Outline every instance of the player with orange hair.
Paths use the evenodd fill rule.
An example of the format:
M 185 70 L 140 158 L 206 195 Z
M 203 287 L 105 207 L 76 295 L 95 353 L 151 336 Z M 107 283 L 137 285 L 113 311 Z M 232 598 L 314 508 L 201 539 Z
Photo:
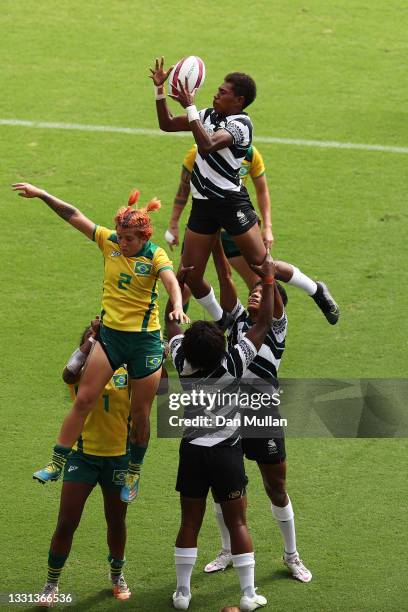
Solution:
M 28 183 L 15 183 L 12 188 L 25 198 L 38 198 L 45 202 L 54 212 L 87 237 L 97 243 L 104 257 L 104 275 L 100 329 L 82 377 L 76 400 L 63 422 L 51 460 L 44 468 L 34 473 L 33 477 L 42 483 L 58 479 L 74 444 L 80 437 L 86 418 L 93 408 L 99 395 L 117 368 L 126 363 L 130 380 L 131 401 L 130 461 L 125 483 L 121 492 L 121 499 L 129 503 L 137 496 L 141 467 L 150 437 L 150 416 L 151 408 L 161 377 L 163 351 L 161 342 L 158 306 L 158 281 L 161 280 L 174 306 L 169 318 L 188 323 L 188 317 L 183 313 L 181 292 L 170 261 L 165 251 L 150 241 L 153 231 L 149 213 L 160 208 L 160 201 L 155 198 L 143 209 L 132 208 L 140 196 L 136 189 L 130 194 L 128 206 L 119 209 L 115 217 L 115 230 L 97 225 L 76 208 L 41 189 Z M 72 368 L 85 357 L 77 350 L 72 357 Z

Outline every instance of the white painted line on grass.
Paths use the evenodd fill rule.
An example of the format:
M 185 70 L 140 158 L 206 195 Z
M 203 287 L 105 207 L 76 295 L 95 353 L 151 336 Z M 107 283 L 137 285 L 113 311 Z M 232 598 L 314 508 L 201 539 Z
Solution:
M 129 135 L 179 137 L 191 138 L 191 134 L 187 132 L 175 132 L 167 133 L 157 129 L 122 127 L 99 125 L 37 121 L 13 119 L 0 119 L 0 125 L 7 126 L 25 127 L 45 129 L 52 129 L 73 130 L 93 132 L 124 133 Z M 377 151 L 391 153 L 408 154 L 408 147 L 344 142 L 295 139 L 264 136 L 255 136 L 255 142 L 271 144 L 279 144 L 305 147 L 304 146 L 320 148 L 349 149 L 368 151 Z

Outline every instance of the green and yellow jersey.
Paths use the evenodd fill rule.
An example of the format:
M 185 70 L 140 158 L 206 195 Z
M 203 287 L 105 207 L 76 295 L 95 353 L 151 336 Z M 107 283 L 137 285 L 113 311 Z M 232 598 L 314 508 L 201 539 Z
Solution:
M 99 456 L 120 456 L 126 454 L 128 445 L 128 437 L 130 418 L 130 405 L 127 370 L 122 367 L 115 372 L 99 397 L 95 406 L 86 419 L 82 434 L 73 448 L 87 454 Z M 78 385 L 68 385 L 72 401 L 76 399 Z
M 249 176 L 254 180 L 265 174 L 265 165 L 261 154 L 252 144 L 248 149 L 247 153 L 242 163 L 240 170 L 240 176 L 243 183 L 245 185 Z M 183 161 L 183 166 L 191 175 L 193 168 L 197 152 L 197 145 L 195 144 L 188 151 Z
M 104 256 L 104 274 L 101 319 L 104 325 L 115 330 L 134 332 L 159 330 L 160 326 L 158 310 L 158 289 L 159 273 L 164 270 L 172 268 L 172 263 L 163 249 L 150 241 L 146 242 L 142 249 L 132 257 L 126 257 L 122 255 L 119 249 L 116 231 L 97 225 L 94 231 L 94 240 L 98 245 Z

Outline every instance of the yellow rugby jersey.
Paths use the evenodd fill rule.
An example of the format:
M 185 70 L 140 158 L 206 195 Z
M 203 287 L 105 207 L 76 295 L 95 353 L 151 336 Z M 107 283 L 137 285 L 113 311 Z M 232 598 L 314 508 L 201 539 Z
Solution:
M 118 456 L 126 454 L 128 445 L 128 438 L 130 418 L 130 404 L 128 384 L 128 375 L 126 369 L 122 367 L 115 372 L 99 397 L 95 406 L 87 418 L 81 435 L 73 449 L 80 450 L 87 454 L 101 456 Z M 76 398 L 78 386 L 68 385 L 72 401 Z
M 115 330 L 128 331 L 154 331 L 160 329 L 158 306 L 158 292 L 159 272 L 168 269 L 172 269 L 172 263 L 164 250 L 150 241 L 146 242 L 142 249 L 133 257 L 125 257 L 120 252 L 115 231 L 101 226 L 95 226 L 94 235 L 94 240 L 98 245 L 104 256 L 104 274 L 101 316 L 104 325 Z
M 245 186 L 249 175 L 253 180 L 265 174 L 265 165 L 262 156 L 255 146 L 251 145 L 249 148 L 240 168 L 240 178 Z M 197 145 L 195 144 L 188 151 L 183 161 L 183 167 L 191 174 L 194 166 L 197 150 Z

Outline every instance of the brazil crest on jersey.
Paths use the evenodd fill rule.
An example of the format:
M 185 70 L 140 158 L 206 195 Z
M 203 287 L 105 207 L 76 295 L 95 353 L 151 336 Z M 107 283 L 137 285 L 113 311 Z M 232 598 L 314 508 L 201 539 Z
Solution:
M 99 456 L 120 456 L 126 454 L 128 445 L 128 437 L 130 422 L 130 404 L 128 384 L 128 374 L 125 368 L 120 367 L 113 375 L 98 398 L 95 406 L 86 419 L 82 434 L 73 448 L 87 454 Z M 69 385 L 71 399 L 75 400 L 79 386 Z
M 100 226 L 95 226 L 94 239 L 104 256 L 104 276 L 101 317 L 103 324 L 112 329 L 131 332 L 160 330 L 158 311 L 158 289 L 159 273 L 164 270 L 172 268 L 172 263 L 163 249 L 150 241 L 146 242 L 142 249 L 132 257 L 125 257 L 120 253 L 116 231 Z

